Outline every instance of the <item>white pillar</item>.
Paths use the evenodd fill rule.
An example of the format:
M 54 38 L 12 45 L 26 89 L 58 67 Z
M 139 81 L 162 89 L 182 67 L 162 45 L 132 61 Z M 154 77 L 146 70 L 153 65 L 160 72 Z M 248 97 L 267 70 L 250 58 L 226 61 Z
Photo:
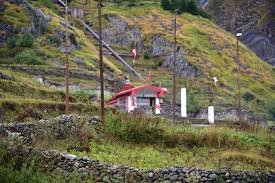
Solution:
M 155 114 L 160 114 L 160 99 L 158 98 L 156 98 L 155 103 Z
M 214 115 L 215 115 L 214 112 L 214 106 L 209 106 L 208 109 L 208 121 L 210 124 L 214 124 L 215 121 L 213 120 L 215 120 Z
M 181 116 L 183 117 L 187 117 L 187 101 L 186 92 L 186 88 L 181 88 Z

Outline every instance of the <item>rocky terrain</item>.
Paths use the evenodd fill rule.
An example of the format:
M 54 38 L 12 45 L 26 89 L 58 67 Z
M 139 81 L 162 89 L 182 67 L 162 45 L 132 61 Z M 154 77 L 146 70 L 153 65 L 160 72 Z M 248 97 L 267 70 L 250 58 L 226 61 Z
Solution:
M 241 38 L 242 42 L 246 44 L 250 48 L 261 58 L 271 65 L 275 65 L 275 16 L 275 5 L 274 1 L 270 0 L 249 0 L 245 1 L 231 0 L 222 1 L 210 0 L 206 1 L 202 0 L 203 1 L 199 1 L 200 6 L 204 8 L 211 14 L 212 14 L 217 23 L 226 30 L 234 34 L 238 32 L 242 32 L 244 34 Z

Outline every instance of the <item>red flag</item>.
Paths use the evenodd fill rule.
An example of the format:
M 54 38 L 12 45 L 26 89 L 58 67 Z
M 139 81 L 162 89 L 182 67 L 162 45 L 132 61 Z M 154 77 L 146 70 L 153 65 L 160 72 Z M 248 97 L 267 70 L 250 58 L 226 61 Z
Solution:
M 133 63 L 134 64 L 136 60 L 137 52 L 136 48 L 135 47 L 132 51 Z

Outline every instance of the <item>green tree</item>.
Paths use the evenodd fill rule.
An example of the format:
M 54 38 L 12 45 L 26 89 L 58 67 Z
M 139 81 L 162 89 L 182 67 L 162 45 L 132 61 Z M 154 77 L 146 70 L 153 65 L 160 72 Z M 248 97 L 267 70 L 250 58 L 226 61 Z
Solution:
M 187 4 L 186 0 L 182 0 L 180 4 L 180 8 L 179 6 L 180 12 L 186 12 L 187 8 Z
M 34 37 L 28 32 L 27 32 L 25 33 L 24 33 L 20 40 L 20 43 L 19 43 L 21 47 L 31 47 L 32 46 L 34 41 Z
M 9 49 L 15 48 L 16 46 L 16 38 L 14 37 L 12 37 L 8 39 L 6 44 Z
M 170 10 L 171 8 L 171 4 L 169 0 L 161 0 L 161 5 L 164 10 Z
M 194 0 L 190 0 L 189 2 L 188 0 L 187 7 L 187 12 L 188 12 L 194 15 L 199 15 L 200 10 L 199 9 L 197 6 L 196 2 Z
M 268 112 L 271 118 L 271 119 L 275 120 L 275 101 L 272 101 L 272 102 L 268 104 Z

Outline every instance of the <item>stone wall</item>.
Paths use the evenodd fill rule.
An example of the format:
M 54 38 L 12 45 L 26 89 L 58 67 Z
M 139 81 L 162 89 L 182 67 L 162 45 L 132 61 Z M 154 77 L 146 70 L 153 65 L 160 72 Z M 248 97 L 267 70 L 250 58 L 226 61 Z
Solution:
M 131 182 L 151 183 L 164 182 L 168 183 L 177 182 L 259 182 L 265 182 L 270 183 L 275 182 L 275 172 L 269 172 L 231 171 L 222 169 L 212 170 L 203 170 L 191 167 L 173 167 L 154 170 L 144 170 L 122 165 L 116 165 L 103 163 L 88 157 L 83 157 L 81 158 L 74 155 L 53 150 L 47 150 L 43 151 L 30 148 L 31 134 L 36 133 L 43 133 L 42 131 L 58 126 L 57 130 L 53 130 L 57 138 L 65 138 L 65 136 L 74 133 L 75 123 L 79 120 L 79 116 L 61 116 L 52 120 L 41 120 L 37 123 L 33 124 L 17 124 L 4 126 L 0 125 L 0 137 L 11 136 L 9 139 L 9 144 L 17 144 L 18 142 L 13 143 L 11 142 L 20 139 L 21 139 L 25 146 L 19 146 L 24 148 L 19 150 L 16 146 L 9 146 L 9 153 L 13 156 L 21 156 L 27 159 L 34 157 L 41 159 L 42 164 L 44 171 L 55 171 L 62 172 L 67 176 L 74 175 L 74 173 L 78 173 L 82 179 L 90 178 L 98 182 L 112 183 Z M 100 132 L 100 120 L 96 117 L 89 118 L 89 124 L 98 131 Z M 15 138 L 15 136 L 23 138 Z
M 45 161 L 44 167 L 50 168 L 52 170 L 56 169 L 69 172 L 78 171 L 83 177 L 88 176 L 92 177 L 98 182 L 110 182 L 114 183 L 129 182 L 142 182 L 146 183 L 155 182 L 164 182 L 168 183 L 173 182 L 238 182 L 275 182 L 275 176 L 274 172 L 265 173 L 257 172 L 240 171 L 216 170 L 203 170 L 195 168 L 179 167 L 173 167 L 155 170 L 150 170 L 146 171 L 139 169 L 131 167 L 125 166 L 119 166 L 110 164 L 102 163 L 96 160 L 91 159 L 87 157 L 80 158 L 76 156 L 71 154 L 61 153 L 57 151 L 53 150 L 49 150 L 42 153 L 43 160 Z
M 237 113 L 237 109 L 235 108 L 222 108 L 220 109 L 215 109 L 215 118 L 216 122 L 237 122 L 239 119 Z M 242 112 L 244 120 L 249 123 L 258 123 L 264 126 L 266 126 L 267 122 L 267 120 L 266 116 L 258 114 L 256 114 L 252 112 L 243 110 Z M 205 109 L 200 109 L 197 114 L 188 113 L 188 118 L 190 119 L 199 120 L 203 120 L 203 119 L 207 122 L 208 117 L 208 113 L 207 108 Z M 168 118 L 172 118 L 173 112 L 173 107 L 170 103 L 166 103 L 161 106 L 162 108 L 162 115 Z M 180 122 L 181 118 L 181 106 L 177 104 L 176 109 L 176 116 Z

